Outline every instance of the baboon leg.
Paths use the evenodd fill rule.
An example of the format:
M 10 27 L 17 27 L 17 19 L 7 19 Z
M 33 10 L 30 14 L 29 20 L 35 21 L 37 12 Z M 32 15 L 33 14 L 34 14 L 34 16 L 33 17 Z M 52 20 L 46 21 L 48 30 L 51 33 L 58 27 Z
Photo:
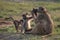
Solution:
M 19 32 L 19 25 L 21 24 L 20 21 L 16 20 L 14 20 L 14 19 L 11 15 L 9 18 L 11 19 L 14 25 L 17 32 Z
M 16 31 L 19 32 L 18 26 L 15 26 Z
M 22 27 L 20 29 L 22 34 L 23 33 L 24 34 L 25 33 L 25 29 Z
M 25 33 L 30 34 L 38 34 L 38 29 L 39 28 L 35 27 L 33 28 L 32 29 L 32 30 Z
M 15 28 L 18 33 L 19 31 L 19 26 L 18 22 L 14 21 Z

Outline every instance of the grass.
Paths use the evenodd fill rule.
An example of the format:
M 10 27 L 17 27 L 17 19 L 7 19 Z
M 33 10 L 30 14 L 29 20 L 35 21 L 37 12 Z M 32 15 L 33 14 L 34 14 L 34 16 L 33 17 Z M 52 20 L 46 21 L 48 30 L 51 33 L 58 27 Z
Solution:
M 17 18 L 18 15 L 20 19 L 21 15 L 22 14 L 26 12 L 30 12 L 33 8 L 38 8 L 36 7 L 42 6 L 46 7 L 48 11 L 51 15 L 52 18 L 54 22 L 55 27 L 54 32 L 54 34 L 60 34 L 60 28 L 56 26 L 59 25 L 60 25 L 60 3 L 50 2 L 19 2 L 21 3 L 17 2 L 12 2 L 0 1 L 0 17 L 9 17 L 10 15 L 15 16 L 17 16 L 14 18 Z M 15 30 L 14 26 L 9 26 L 11 27 L 6 28 L 8 27 L 1 29 L 0 28 L 0 33 L 8 32 L 9 33 L 13 32 L 13 33 L 17 31 Z M 30 37 L 31 36 L 30 34 L 29 38 L 30 36 L 29 40 L 36 40 L 39 39 L 37 40 L 41 39 L 40 36 L 34 36 Z M 24 36 L 23 35 L 24 39 L 28 40 L 27 39 L 26 37 L 28 36 L 24 37 L 26 36 Z
M 20 19 L 21 15 L 22 14 L 26 12 L 30 12 L 33 8 L 36 8 L 42 6 L 46 7 L 50 14 L 51 14 L 52 18 L 54 21 L 54 25 L 56 26 L 60 24 L 60 3 L 52 2 L 19 2 L 21 3 L 17 2 L 10 2 L 2 1 L 0 0 L 0 17 L 9 17 L 10 15 L 15 16 L 17 16 L 14 18 L 17 18 L 18 15 Z

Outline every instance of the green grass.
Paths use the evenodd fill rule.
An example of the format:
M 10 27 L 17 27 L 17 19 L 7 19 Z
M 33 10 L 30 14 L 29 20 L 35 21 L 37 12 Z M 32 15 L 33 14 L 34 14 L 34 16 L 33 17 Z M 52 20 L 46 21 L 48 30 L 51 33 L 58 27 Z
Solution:
M 22 3 L 16 2 L 12 2 L 0 1 L 0 17 L 7 17 L 11 15 L 13 16 L 17 16 L 17 14 L 20 18 L 21 16 L 20 15 L 24 12 L 29 12 L 34 8 L 36 8 L 42 6 L 46 7 L 48 11 L 51 15 L 53 20 L 54 20 L 54 24 L 56 27 L 59 23 L 60 25 L 60 3 L 50 2 L 20 2 Z
M 7 17 L 11 15 L 13 16 L 17 16 L 17 14 L 20 18 L 21 16 L 20 15 L 24 13 L 22 12 L 29 12 L 34 8 L 38 8 L 36 7 L 42 6 L 46 7 L 48 11 L 51 15 L 52 18 L 54 22 L 54 24 L 56 28 L 54 30 L 54 34 L 60 34 L 60 28 L 57 27 L 57 25 L 60 25 L 60 3 L 50 2 L 20 2 L 22 3 L 16 2 L 12 2 L 0 1 L 0 17 Z M 16 31 L 14 27 L 15 26 L 12 26 L 7 28 L 1 29 L 0 28 L 0 33 L 7 32 L 12 33 L 10 32 L 15 32 Z M 33 39 L 31 40 L 35 40 L 35 38 L 31 37 Z M 39 38 L 39 37 L 38 36 L 38 38 Z M 36 37 L 36 39 L 37 39 L 37 38 Z

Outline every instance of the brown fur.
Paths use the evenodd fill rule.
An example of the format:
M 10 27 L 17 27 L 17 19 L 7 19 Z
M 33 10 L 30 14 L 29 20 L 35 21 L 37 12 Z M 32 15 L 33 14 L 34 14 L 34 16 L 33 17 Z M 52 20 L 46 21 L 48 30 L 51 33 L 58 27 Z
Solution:
M 23 25 L 24 25 L 24 24 L 23 20 L 20 20 L 20 26 L 19 24 L 20 28 L 20 31 L 21 33 L 25 33 L 25 29 Z
M 32 26 L 31 28 L 30 23 L 32 19 L 32 17 L 28 17 L 26 16 L 28 15 L 24 14 L 22 15 L 24 23 L 23 21 L 24 25 L 23 26 L 25 29 L 25 31 L 28 31 L 32 29 Z
M 18 25 L 21 25 L 23 22 L 23 20 L 17 21 L 19 20 L 14 20 L 13 17 L 9 17 L 12 21 L 14 25 L 17 32 L 19 32 L 19 29 L 22 30 L 21 28 L 22 27 Z
M 34 12 L 33 10 L 32 12 L 35 17 L 34 20 L 35 18 L 35 22 L 36 26 L 32 29 L 31 33 L 34 34 L 39 34 L 43 35 L 52 33 L 53 26 L 53 22 L 51 18 L 50 13 L 49 15 L 46 9 L 47 8 L 41 7 L 39 7 L 38 11 Z M 37 15 L 38 16 L 35 15 L 36 13 Z

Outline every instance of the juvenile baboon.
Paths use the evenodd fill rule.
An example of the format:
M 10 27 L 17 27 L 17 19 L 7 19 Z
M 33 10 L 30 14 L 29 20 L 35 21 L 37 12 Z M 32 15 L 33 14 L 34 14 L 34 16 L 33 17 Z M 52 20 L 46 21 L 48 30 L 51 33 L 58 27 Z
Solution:
M 16 31 L 18 32 L 19 31 L 19 27 L 20 21 L 16 20 L 13 19 L 13 17 L 9 17 L 12 21 L 15 26 Z
M 28 17 L 26 16 L 28 15 L 24 14 L 21 16 L 23 17 L 24 25 L 23 25 L 25 29 L 25 32 L 28 31 L 32 30 L 32 28 L 30 24 L 30 23 L 32 19 L 32 17 Z
M 30 23 L 32 19 L 32 17 L 27 17 L 28 14 L 24 14 L 23 13 L 22 18 L 20 21 L 16 20 L 13 19 L 14 18 L 10 16 L 9 18 L 12 19 L 14 26 L 15 24 L 16 31 L 19 32 L 19 28 L 22 33 L 23 33 L 27 31 L 30 31 L 32 29 Z
M 47 11 L 46 8 L 42 7 L 39 7 L 39 10 L 38 8 L 36 12 L 33 11 L 37 9 L 33 9 L 32 14 L 33 16 L 34 14 L 34 18 L 36 26 L 34 27 L 30 33 L 35 34 L 39 34 L 44 35 L 52 33 L 53 26 L 53 22 L 50 15 Z M 36 13 L 37 15 L 38 16 L 35 15 Z

